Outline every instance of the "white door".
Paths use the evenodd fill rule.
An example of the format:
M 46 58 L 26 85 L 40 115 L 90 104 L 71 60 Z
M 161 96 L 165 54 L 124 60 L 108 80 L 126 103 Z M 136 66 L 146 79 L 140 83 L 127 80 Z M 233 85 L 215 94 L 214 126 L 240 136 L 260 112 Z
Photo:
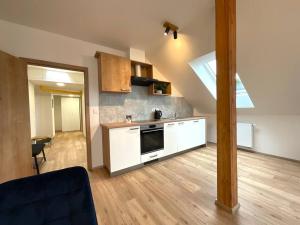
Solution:
M 61 103 L 62 123 L 62 131 L 76 131 L 80 130 L 80 105 L 79 98 L 74 98 L 62 97 L 61 99 Z
M 128 127 L 124 128 L 109 129 L 110 148 L 110 172 L 113 172 L 127 168 L 137 165 L 141 163 L 141 159 L 140 136 L 140 127 Z
M 164 126 L 164 154 L 165 156 L 176 153 L 178 149 L 178 140 L 177 142 L 178 136 L 177 132 L 178 130 L 178 123 L 173 122 L 171 123 L 165 123 Z

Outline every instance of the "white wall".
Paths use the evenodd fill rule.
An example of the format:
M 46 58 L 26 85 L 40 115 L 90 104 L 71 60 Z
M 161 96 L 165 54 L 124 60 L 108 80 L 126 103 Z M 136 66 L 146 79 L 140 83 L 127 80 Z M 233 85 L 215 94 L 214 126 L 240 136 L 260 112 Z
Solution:
M 300 115 L 238 115 L 238 122 L 242 122 L 251 123 L 255 124 L 254 129 L 254 149 L 255 151 L 273 155 L 297 160 L 300 160 L 300 148 L 299 144 L 300 134 Z M 216 143 L 216 115 L 208 115 L 207 127 L 208 131 L 207 135 L 208 141 Z
M 29 94 L 29 100 L 30 116 L 31 135 L 31 137 L 35 137 L 36 135 L 36 120 L 35 103 L 35 93 L 34 86 L 29 80 L 28 84 Z
M 126 56 L 125 52 L 120 51 L 110 48 L 78 40 L 48 32 L 0 20 L 0 49 L 6 52 L 19 57 L 24 57 L 50 61 L 81 66 L 88 67 L 89 77 L 89 84 L 90 124 L 92 156 L 92 166 L 95 167 L 103 165 L 101 135 L 101 128 L 99 122 L 99 100 L 98 77 L 97 61 L 94 57 L 95 52 L 98 51 L 106 52 L 122 56 Z
M 53 124 L 54 122 L 52 116 L 52 109 L 51 96 L 50 94 L 46 95 L 44 95 L 36 94 L 35 99 L 36 120 L 36 135 L 39 136 L 47 136 L 52 137 L 55 131 L 53 129 Z

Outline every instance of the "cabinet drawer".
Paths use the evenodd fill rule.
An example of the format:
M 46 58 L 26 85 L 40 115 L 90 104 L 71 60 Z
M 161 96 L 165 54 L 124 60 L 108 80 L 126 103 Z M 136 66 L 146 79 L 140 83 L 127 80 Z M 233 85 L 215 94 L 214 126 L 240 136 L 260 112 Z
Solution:
M 141 161 L 142 163 L 154 160 L 160 158 L 164 156 L 164 150 L 160 150 L 158 151 L 157 151 L 150 153 L 142 155 L 141 156 Z

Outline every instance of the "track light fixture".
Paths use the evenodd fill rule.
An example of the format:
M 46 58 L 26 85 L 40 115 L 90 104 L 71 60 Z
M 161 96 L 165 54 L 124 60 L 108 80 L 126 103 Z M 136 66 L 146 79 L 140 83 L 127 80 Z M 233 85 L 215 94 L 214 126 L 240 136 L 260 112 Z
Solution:
M 177 26 L 172 24 L 168 22 L 166 22 L 163 24 L 163 28 L 164 27 L 166 28 L 164 34 L 166 36 L 168 35 L 170 30 L 173 31 L 173 35 L 174 39 L 177 39 L 177 34 L 178 28 Z
M 173 34 L 174 39 L 177 39 L 177 31 L 174 31 Z
M 164 35 L 167 36 L 170 30 L 170 27 L 167 26 L 165 30 Z

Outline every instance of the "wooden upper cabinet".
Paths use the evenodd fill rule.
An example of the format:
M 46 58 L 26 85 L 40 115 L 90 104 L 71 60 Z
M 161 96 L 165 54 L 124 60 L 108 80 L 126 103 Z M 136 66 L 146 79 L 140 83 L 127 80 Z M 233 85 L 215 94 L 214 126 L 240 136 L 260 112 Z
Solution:
M 99 87 L 101 92 L 127 93 L 131 92 L 131 61 L 126 58 L 106 53 L 96 52 L 95 56 L 98 60 Z

